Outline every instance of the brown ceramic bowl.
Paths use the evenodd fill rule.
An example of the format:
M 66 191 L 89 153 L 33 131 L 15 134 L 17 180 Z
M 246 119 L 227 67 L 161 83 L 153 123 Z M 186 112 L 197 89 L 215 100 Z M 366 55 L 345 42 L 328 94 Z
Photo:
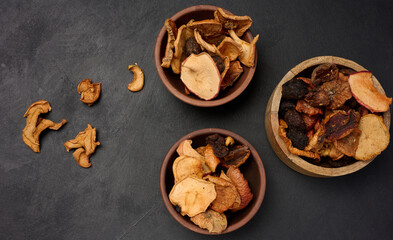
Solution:
M 156 68 L 159 76 L 166 88 L 177 98 L 188 104 L 201 107 L 212 107 L 222 105 L 234 99 L 242 93 L 249 84 L 254 74 L 257 63 L 257 52 L 255 55 L 255 63 L 254 67 L 250 68 L 243 66 L 244 71 L 240 77 L 233 86 L 229 87 L 223 91 L 221 91 L 215 99 L 207 101 L 199 98 L 193 94 L 187 95 L 185 92 L 185 87 L 180 78 L 180 75 L 174 74 L 170 68 L 165 68 L 161 67 L 161 62 L 164 55 L 167 42 L 167 33 L 165 27 L 163 27 L 159 33 L 156 41 L 154 55 Z M 197 20 L 214 19 L 214 12 L 217 7 L 209 5 L 197 5 L 182 10 L 171 17 L 178 27 L 186 23 L 192 19 Z M 243 35 L 242 39 L 248 42 L 252 41 L 253 37 L 250 31 L 248 30 Z M 161 21 L 163 26 L 165 19 Z M 230 12 L 224 9 L 228 14 Z
M 183 140 L 192 139 L 192 145 L 194 148 L 205 145 L 205 138 L 210 135 L 217 133 L 223 136 L 230 136 L 234 138 L 236 143 L 246 145 L 250 148 L 251 154 L 248 160 L 240 168 L 246 179 L 249 183 L 251 190 L 254 195 L 253 199 L 246 208 L 234 213 L 230 213 L 228 219 L 228 227 L 222 234 L 231 232 L 238 229 L 247 223 L 257 212 L 263 200 L 266 186 L 266 181 L 264 168 L 261 160 L 255 149 L 242 137 L 232 132 L 222 129 L 208 128 L 195 131 L 186 135 L 180 139 L 170 148 L 163 161 L 160 173 L 160 188 L 162 197 L 165 205 L 171 215 L 183 226 L 195 232 L 210 235 L 217 235 L 214 233 L 210 233 L 206 230 L 200 228 L 191 222 L 187 216 L 183 216 L 175 210 L 175 206 L 172 205 L 169 199 L 169 194 L 174 184 L 174 178 L 172 168 L 173 162 L 178 156 L 176 149 Z
M 281 97 L 282 85 L 296 76 L 302 76 L 302 74 L 310 76 L 313 69 L 320 64 L 329 63 L 334 63 L 340 66 L 350 68 L 356 71 L 368 71 L 364 67 L 350 60 L 332 56 L 321 56 L 306 60 L 293 68 L 283 77 L 273 92 L 268 103 L 265 116 L 265 125 L 268 138 L 271 145 L 277 155 L 286 165 L 303 174 L 315 177 L 333 177 L 345 175 L 355 172 L 363 168 L 373 161 L 373 159 L 366 161 L 357 161 L 351 164 L 341 167 L 334 168 L 318 166 L 310 163 L 300 157 L 289 152 L 284 142 L 278 134 L 279 122 L 278 114 Z M 386 126 L 389 130 L 391 117 L 390 109 L 388 111 L 383 113 L 383 119 Z M 381 93 L 385 94 L 384 90 L 374 75 L 373 80 L 374 85 Z

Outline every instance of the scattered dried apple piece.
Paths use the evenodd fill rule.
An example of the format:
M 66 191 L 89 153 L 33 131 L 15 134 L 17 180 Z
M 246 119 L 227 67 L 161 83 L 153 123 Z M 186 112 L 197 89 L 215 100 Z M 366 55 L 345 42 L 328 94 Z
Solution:
M 236 34 L 237 36 L 241 37 L 244 33 L 246 31 L 251 27 L 252 23 L 252 19 L 248 16 L 238 16 L 231 14 L 226 14 L 222 8 L 217 8 L 217 9 L 214 13 L 215 19 L 219 22 L 221 22 L 224 29 L 229 30 L 233 30 Z
M 224 213 L 219 213 L 210 209 L 206 210 L 208 211 L 199 214 L 189 219 L 192 221 L 192 222 L 201 228 L 206 229 L 210 232 L 219 234 L 223 232 L 227 227 L 227 219 Z
M 30 147 L 34 152 L 40 152 L 39 139 L 40 133 L 44 130 L 48 128 L 53 130 L 57 130 L 67 122 L 65 119 L 62 119 L 60 123 L 55 123 L 49 120 L 45 119 L 39 117 L 39 115 L 51 111 L 50 103 L 44 100 L 40 100 L 30 105 L 30 106 L 24 115 L 27 119 L 26 120 L 26 125 L 22 132 L 23 141 L 24 141 L 26 145 Z
M 383 122 L 382 118 L 374 114 L 367 114 L 361 118 L 358 127 L 361 131 L 359 139 L 359 143 L 356 151 L 354 155 L 355 159 L 364 161 L 369 160 L 375 157 L 380 154 L 384 150 L 385 150 L 388 145 L 390 140 L 390 136 L 389 132 L 387 128 Z
M 253 40 L 249 43 L 239 38 L 233 30 L 229 30 L 229 33 L 233 40 L 238 43 L 241 44 L 242 48 L 242 53 L 239 57 L 240 62 L 244 64 L 245 66 L 250 67 L 254 67 L 255 61 L 256 44 L 259 38 L 259 34 L 255 36 Z
M 79 84 L 77 88 L 77 92 L 82 95 L 81 96 L 80 100 L 85 103 L 86 103 L 90 106 L 99 98 L 101 90 L 101 83 L 93 83 L 92 84 L 91 79 L 83 79 Z
M 89 160 L 90 156 L 94 153 L 97 146 L 100 145 L 100 142 L 96 142 L 96 128 L 92 128 L 92 127 L 89 123 L 88 126 L 83 132 L 79 132 L 75 139 L 70 140 L 65 143 L 64 144 L 65 147 L 68 153 L 71 149 L 77 148 L 73 154 L 73 156 L 77 162 L 81 167 L 87 168 L 91 166 L 91 164 Z
M 144 74 L 142 70 L 139 66 L 135 64 L 136 65 L 129 65 L 128 70 L 132 71 L 134 76 L 132 81 L 128 84 L 128 88 L 130 91 L 135 92 L 142 90 L 142 89 L 144 85 Z
M 389 106 L 392 102 L 392 98 L 387 97 L 376 89 L 373 84 L 372 77 L 372 72 L 358 72 L 350 75 L 348 81 L 353 95 L 357 102 L 368 109 L 372 112 L 384 112 L 388 110 Z
M 217 195 L 214 183 L 209 182 L 198 178 L 189 177 L 175 184 L 170 193 L 169 198 L 172 204 L 181 208 L 181 215 L 188 215 L 189 217 L 193 217 L 200 213 L 205 212 L 209 206 L 215 199 Z
M 216 65 L 211 57 L 208 53 L 204 52 L 198 55 L 191 54 L 188 58 L 183 61 L 181 71 L 181 75 L 180 77 L 182 81 L 188 89 L 191 92 L 202 99 L 206 100 L 210 100 L 216 97 L 220 91 L 221 77 Z

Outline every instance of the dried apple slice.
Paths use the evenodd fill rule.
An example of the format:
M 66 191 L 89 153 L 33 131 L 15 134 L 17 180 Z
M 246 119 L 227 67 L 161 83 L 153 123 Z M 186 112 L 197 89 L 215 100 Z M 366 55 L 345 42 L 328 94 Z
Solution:
M 222 23 L 224 29 L 230 30 L 234 30 L 234 31 L 237 35 L 237 36 L 241 37 L 244 33 L 246 31 L 251 27 L 252 23 L 252 19 L 248 16 L 238 16 L 231 14 L 226 14 L 222 8 L 217 8 L 217 9 L 214 13 L 215 19 L 220 22 Z
M 218 213 L 222 213 L 226 211 L 231 208 L 234 204 L 238 193 L 236 187 L 229 181 L 222 178 L 209 175 L 205 179 L 215 184 L 215 188 L 217 193 L 217 197 L 216 198 L 211 204 L 211 209 L 218 212 Z
M 227 227 L 227 219 L 225 214 L 221 213 L 219 213 L 210 209 L 205 212 L 199 214 L 189 219 L 192 221 L 192 222 L 201 228 L 206 229 L 210 232 L 219 234 L 224 231 Z
M 222 28 L 222 24 L 214 19 L 206 19 L 208 20 L 194 21 L 187 23 L 187 27 L 189 27 L 193 29 L 198 29 L 199 32 L 204 36 L 214 36 L 220 33 Z
M 359 139 L 359 143 L 357 149 L 355 153 L 355 159 L 364 161 L 369 160 L 378 155 L 384 150 L 385 150 L 388 145 L 390 140 L 390 136 L 389 132 L 387 128 L 383 122 L 382 118 L 374 114 L 367 114 L 361 118 L 358 127 L 361 131 Z
M 388 110 L 389 106 L 392 102 L 392 98 L 387 97 L 376 89 L 373 84 L 372 77 L 372 73 L 364 71 L 365 72 L 358 72 L 350 75 L 348 81 L 353 95 L 357 102 L 362 105 L 368 109 L 372 112 L 384 112 Z
M 226 37 L 220 44 L 217 48 L 223 56 L 227 56 L 231 62 L 237 59 L 237 57 L 241 55 L 242 53 L 242 45 L 236 42 L 231 38 L 230 37 Z
M 204 52 L 198 55 L 191 54 L 188 58 L 183 61 L 181 69 L 181 74 L 180 78 L 190 92 L 194 93 L 194 94 L 202 99 L 206 100 L 210 100 L 216 97 L 220 91 L 221 77 L 220 73 L 215 63 L 211 57 L 208 53 Z
M 202 178 L 204 174 L 204 172 L 202 168 L 202 162 L 199 160 L 195 158 L 183 155 L 175 159 L 175 160 L 172 167 L 175 183 L 179 182 L 184 179 L 191 176 L 197 178 Z
M 198 214 L 206 211 L 209 206 L 216 198 L 217 194 L 215 188 L 215 184 L 204 180 L 191 177 L 188 177 L 180 182 L 176 183 L 169 194 L 169 198 L 172 204 L 181 208 L 181 212 L 182 216 L 187 215 L 190 217 L 196 216 Z

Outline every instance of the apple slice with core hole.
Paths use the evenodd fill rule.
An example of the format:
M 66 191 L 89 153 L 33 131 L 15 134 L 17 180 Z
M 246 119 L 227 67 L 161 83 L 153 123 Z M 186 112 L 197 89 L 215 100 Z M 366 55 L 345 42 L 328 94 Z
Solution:
M 373 84 L 372 77 L 372 73 L 367 71 L 360 72 L 354 73 L 349 76 L 348 80 L 353 97 L 357 100 L 357 102 L 368 109 L 372 112 L 384 112 L 388 110 L 391 103 L 393 99 L 387 97 L 376 89 Z
M 182 62 L 181 73 L 180 77 L 182 81 L 190 92 L 191 92 L 200 98 L 206 100 L 210 100 L 216 97 L 220 90 L 220 86 L 222 78 L 218 69 L 214 61 L 208 53 L 203 52 L 198 55 L 192 54 Z

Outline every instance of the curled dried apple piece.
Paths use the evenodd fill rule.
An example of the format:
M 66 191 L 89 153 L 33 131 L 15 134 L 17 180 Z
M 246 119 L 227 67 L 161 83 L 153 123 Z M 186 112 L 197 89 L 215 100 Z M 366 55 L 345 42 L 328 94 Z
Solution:
M 392 98 L 387 97 L 376 89 L 373 84 L 372 77 L 372 72 L 358 72 L 350 75 L 348 80 L 352 94 L 359 104 L 360 104 L 368 109 L 372 112 L 384 112 L 388 110 L 389 106 L 392 102 Z
M 201 228 L 206 229 L 210 232 L 219 234 L 223 232 L 227 227 L 227 219 L 225 214 L 221 213 L 219 213 L 210 209 L 206 210 L 208 211 L 199 214 L 189 219 L 192 221 L 192 222 Z
M 91 79 L 83 79 L 79 84 L 77 88 L 77 92 L 82 95 L 81 96 L 80 100 L 83 102 L 88 104 L 88 106 L 90 106 L 99 98 L 101 89 L 101 83 L 93 83 L 92 84 Z
M 174 52 L 173 52 L 175 40 L 176 40 L 177 30 L 176 24 L 170 19 L 166 19 L 164 26 L 165 26 L 167 33 L 168 37 L 167 39 L 167 43 L 165 52 L 165 56 L 163 57 L 161 66 L 167 68 L 168 68 L 172 65 L 171 64 L 173 57 Z
M 223 28 L 229 30 L 233 30 L 236 34 L 237 36 L 241 37 L 244 33 L 246 31 L 251 27 L 252 23 L 252 19 L 248 16 L 238 16 L 231 14 L 226 14 L 222 8 L 217 8 L 217 9 L 214 13 L 215 19 L 220 22 L 222 23 Z
M 224 57 L 220 52 L 216 46 L 212 44 L 207 43 L 202 37 L 198 30 L 196 29 L 195 28 L 194 33 L 195 39 L 200 46 L 207 51 L 211 53 L 217 54 L 218 55 L 223 59 Z
M 144 84 L 144 74 L 142 70 L 139 66 L 135 64 L 136 65 L 129 65 L 128 70 L 132 71 L 134 75 L 133 79 L 128 85 L 128 89 L 133 92 L 135 92 L 139 91 L 143 88 Z
M 184 140 L 184 141 L 180 143 L 176 151 L 180 155 L 178 156 L 183 156 L 183 155 L 192 157 L 202 161 L 204 161 L 204 159 L 203 155 L 199 154 L 196 150 L 192 148 L 191 143 L 192 145 L 192 140 Z
M 288 127 L 288 125 L 284 120 L 280 119 L 279 129 L 278 134 L 279 132 L 279 135 L 286 145 L 289 152 L 296 155 L 316 159 L 319 161 L 320 159 L 320 155 L 309 150 L 308 149 L 312 140 L 311 140 L 309 144 L 305 149 L 306 150 L 301 150 L 297 148 L 293 147 L 291 140 L 287 137 L 287 133 L 286 130 Z M 316 138 L 315 141 L 317 143 L 318 138 Z
M 100 145 L 100 142 L 96 142 L 96 128 L 92 128 L 92 127 L 89 123 L 88 126 L 83 132 L 79 132 L 75 139 L 70 140 L 65 143 L 64 144 L 65 147 L 68 153 L 71 149 L 77 148 L 73 154 L 73 156 L 77 162 L 81 167 L 87 168 L 91 166 L 91 164 L 89 160 L 90 156 L 94 153 L 97 146 Z
M 367 114 L 361 118 L 358 127 L 361 131 L 359 139 L 359 143 L 356 151 L 354 155 L 355 159 L 364 161 L 369 160 L 375 157 L 380 154 L 384 150 L 385 150 L 388 145 L 390 140 L 390 136 L 389 132 L 387 128 L 383 122 L 382 118 L 374 114 Z
M 205 180 L 191 177 L 189 177 L 175 184 L 170 193 L 169 198 L 172 204 L 181 208 L 181 215 L 188 215 L 189 217 L 193 217 L 200 213 L 205 212 L 206 210 L 216 197 L 217 196 L 214 183 L 209 182 Z
M 181 74 L 180 78 L 190 92 L 194 93 L 194 94 L 202 99 L 206 100 L 210 100 L 214 98 L 218 95 L 220 88 L 221 80 L 221 76 L 214 61 L 208 53 L 204 52 L 198 55 L 191 54 L 188 58 L 183 61 L 181 70 Z
M 231 180 L 232 182 L 235 186 L 240 195 L 241 201 L 240 205 L 236 208 L 232 209 L 232 211 L 237 211 L 242 209 L 246 207 L 251 201 L 253 197 L 253 195 L 247 181 L 244 177 L 243 175 L 238 168 L 231 166 L 228 170 L 226 174 Z
M 192 29 L 197 29 L 202 35 L 206 37 L 213 36 L 220 34 L 222 28 L 222 24 L 214 19 L 206 19 L 208 20 L 194 21 L 189 21 L 191 22 L 187 23 L 187 27 L 191 28 Z
M 243 68 L 240 63 L 239 61 L 233 61 L 232 63 L 231 61 L 229 68 L 224 77 L 221 83 L 221 89 L 224 90 L 228 87 L 233 85 L 243 72 Z
M 247 66 L 248 67 L 254 67 L 255 61 L 256 44 L 259 38 L 259 34 L 255 36 L 255 38 L 249 43 L 239 38 L 233 30 L 229 30 L 229 33 L 233 40 L 238 43 L 241 44 L 242 48 L 242 52 L 240 56 L 239 57 L 240 62 Z
M 216 168 L 220 163 L 220 159 L 214 155 L 214 152 L 212 146 L 208 144 L 209 145 L 206 145 L 204 152 L 204 158 L 206 163 L 213 173 L 214 171 L 215 173 Z
M 175 49 L 173 57 L 171 64 L 172 71 L 176 74 L 180 74 L 182 61 L 185 59 L 185 53 L 184 49 L 186 44 L 187 39 L 191 38 L 189 37 L 194 37 L 194 32 L 190 27 L 189 29 L 186 25 L 182 25 L 178 30 L 178 31 L 176 39 L 174 43 L 174 49 Z
M 330 157 L 333 161 L 341 159 L 344 155 L 344 153 L 343 153 L 336 148 L 333 143 L 326 143 L 323 148 L 318 151 L 318 152 L 321 156 Z
M 65 119 L 62 119 L 60 123 L 55 123 L 47 119 L 44 119 L 38 116 L 40 115 L 51 111 L 50 103 L 44 100 L 40 100 L 30 105 L 30 106 L 24 115 L 27 119 L 26 120 L 26 125 L 22 132 L 23 141 L 24 141 L 26 145 L 30 147 L 34 152 L 40 152 L 39 136 L 42 131 L 48 128 L 53 130 L 57 130 L 67 122 Z
M 236 42 L 231 38 L 229 37 L 225 37 L 225 38 L 220 44 L 217 48 L 223 56 L 227 56 L 231 62 L 237 59 L 237 57 L 241 55 L 242 53 L 242 45 Z

